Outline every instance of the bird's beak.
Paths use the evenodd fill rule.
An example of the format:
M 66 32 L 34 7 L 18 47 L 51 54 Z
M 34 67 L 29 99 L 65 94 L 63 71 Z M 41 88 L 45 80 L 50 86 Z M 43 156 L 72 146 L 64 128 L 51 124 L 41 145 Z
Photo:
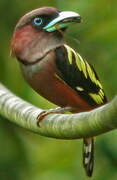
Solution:
M 62 29 L 65 28 L 74 23 L 79 23 L 81 22 L 81 18 L 79 14 L 71 11 L 62 11 L 64 12 L 60 12 L 59 15 L 60 16 L 58 16 L 46 25 L 43 29 L 47 31 L 48 32 L 52 32 L 58 29 Z

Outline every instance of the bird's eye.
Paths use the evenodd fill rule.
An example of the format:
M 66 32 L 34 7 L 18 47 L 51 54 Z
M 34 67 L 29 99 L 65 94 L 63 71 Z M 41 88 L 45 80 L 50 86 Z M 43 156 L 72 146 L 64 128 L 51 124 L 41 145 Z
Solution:
M 42 18 L 38 17 L 35 17 L 33 20 L 33 24 L 36 26 L 40 26 L 42 23 Z

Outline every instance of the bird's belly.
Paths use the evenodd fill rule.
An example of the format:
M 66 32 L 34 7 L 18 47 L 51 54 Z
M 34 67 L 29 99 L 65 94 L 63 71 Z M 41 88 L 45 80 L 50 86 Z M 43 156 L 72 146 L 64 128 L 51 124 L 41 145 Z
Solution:
M 77 108 L 79 112 L 80 111 L 86 111 L 91 109 L 93 108 L 89 105 L 74 92 L 68 85 L 64 83 L 55 76 L 56 73 L 55 66 L 54 58 L 51 58 L 51 62 L 48 56 L 45 59 L 33 65 L 25 66 L 26 65 L 21 65 L 21 68 L 24 78 L 33 89 L 39 94 L 51 102 L 59 106 L 64 107 L 68 106 Z

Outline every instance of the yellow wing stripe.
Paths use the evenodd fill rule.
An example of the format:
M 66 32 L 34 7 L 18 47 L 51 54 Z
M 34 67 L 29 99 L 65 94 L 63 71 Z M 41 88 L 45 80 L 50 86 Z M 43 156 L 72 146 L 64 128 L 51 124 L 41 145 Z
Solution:
M 60 78 L 62 77 L 58 76 L 55 72 L 54 77 L 55 77 L 61 81 L 65 84 L 67 85 L 67 83 L 62 79 Z
M 55 72 L 54 76 L 58 79 L 63 82 L 66 82 L 62 80 L 64 79 L 59 78 L 61 77 L 59 76 L 58 76 Z
M 86 78 L 87 78 L 87 72 L 85 63 L 81 56 L 78 54 L 79 58 L 81 62 L 81 64 L 82 70 Z
M 76 62 L 76 64 L 79 70 L 80 70 L 81 72 L 82 68 L 79 56 L 78 57 L 78 53 L 77 53 L 72 49 L 71 49 L 74 54 Z
M 86 61 L 87 69 L 88 73 L 90 78 L 92 81 L 93 82 L 97 85 L 102 89 L 104 88 L 102 86 L 98 79 L 96 79 L 95 75 L 90 66 Z
M 82 70 L 80 60 L 79 61 L 79 57 L 75 52 L 76 64 L 77 66 L 80 71 Z
M 103 103 L 103 99 L 98 95 L 100 94 L 96 94 L 90 93 L 89 94 L 92 98 L 97 104 L 102 104 Z
M 97 80 L 97 84 L 102 90 L 103 88 L 100 82 L 98 81 Z
M 103 100 L 104 97 L 104 93 L 102 89 L 100 89 L 99 94 L 102 98 Z
M 71 65 L 72 63 L 72 52 L 70 47 L 66 45 L 65 46 L 67 50 L 68 56 L 68 60 Z
M 92 81 L 93 82 L 96 84 L 98 83 L 96 82 L 97 80 L 94 73 L 90 67 L 90 65 L 86 62 L 88 74 L 90 78 Z

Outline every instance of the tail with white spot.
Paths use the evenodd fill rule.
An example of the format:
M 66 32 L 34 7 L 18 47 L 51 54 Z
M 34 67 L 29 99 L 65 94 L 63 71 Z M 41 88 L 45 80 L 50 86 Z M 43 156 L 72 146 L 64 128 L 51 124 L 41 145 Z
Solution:
M 83 150 L 83 165 L 85 169 L 87 176 L 91 177 L 92 175 L 94 163 L 94 139 L 92 138 L 86 138 L 88 139 L 84 139 Z

